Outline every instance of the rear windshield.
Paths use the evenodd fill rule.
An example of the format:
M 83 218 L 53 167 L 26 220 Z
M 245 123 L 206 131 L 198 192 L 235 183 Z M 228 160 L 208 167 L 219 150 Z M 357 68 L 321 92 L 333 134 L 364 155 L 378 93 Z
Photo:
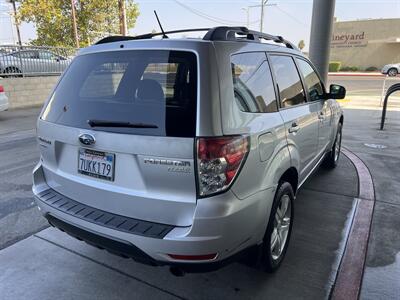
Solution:
M 197 78 L 197 66 L 195 54 L 190 52 L 158 50 L 132 50 L 128 51 L 115 51 L 84 55 L 76 57 L 57 87 L 42 115 L 43 120 L 67 126 L 113 132 L 160 136 L 189 137 L 195 136 L 196 118 Z

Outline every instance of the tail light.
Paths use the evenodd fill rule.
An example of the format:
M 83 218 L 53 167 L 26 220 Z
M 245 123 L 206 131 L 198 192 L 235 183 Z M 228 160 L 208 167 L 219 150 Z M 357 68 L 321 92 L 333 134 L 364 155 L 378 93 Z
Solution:
M 199 196 L 203 197 L 206 196 L 227 190 L 230 185 L 238 174 L 239 171 L 246 158 L 249 148 L 249 138 L 246 136 L 227 136 L 225 137 L 198 138 L 197 143 L 197 163 Z
M 0 86 L 0 93 L 3 93 L 4 92 L 4 88 L 1 84 Z

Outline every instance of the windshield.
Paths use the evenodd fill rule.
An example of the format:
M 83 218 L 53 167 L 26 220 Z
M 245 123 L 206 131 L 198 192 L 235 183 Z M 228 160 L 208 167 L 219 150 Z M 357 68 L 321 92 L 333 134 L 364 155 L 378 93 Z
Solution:
M 197 91 L 197 66 L 195 54 L 189 52 L 160 50 L 129 50 L 98 53 L 79 56 L 74 60 L 54 92 L 41 117 L 43 120 L 68 126 L 121 133 L 125 133 L 160 136 L 191 137 L 195 136 Z M 91 126 L 90 120 L 100 120 L 108 126 Z M 121 126 L 121 124 L 151 124 L 155 126 Z

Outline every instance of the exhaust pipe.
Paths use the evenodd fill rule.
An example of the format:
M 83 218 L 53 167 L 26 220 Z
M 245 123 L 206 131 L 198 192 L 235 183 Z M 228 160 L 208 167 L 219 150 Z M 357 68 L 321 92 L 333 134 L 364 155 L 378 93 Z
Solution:
M 176 276 L 177 277 L 183 277 L 185 275 L 185 271 L 180 268 L 176 267 L 173 267 L 173 266 L 169 268 L 170 271 L 172 275 Z

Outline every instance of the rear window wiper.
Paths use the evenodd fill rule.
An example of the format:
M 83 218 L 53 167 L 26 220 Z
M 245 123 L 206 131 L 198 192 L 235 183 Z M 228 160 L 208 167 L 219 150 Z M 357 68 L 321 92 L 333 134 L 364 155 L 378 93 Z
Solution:
M 88 120 L 87 123 L 92 127 L 111 127 L 130 128 L 158 128 L 158 126 L 153 124 L 139 123 L 123 122 L 117 121 L 97 120 Z

